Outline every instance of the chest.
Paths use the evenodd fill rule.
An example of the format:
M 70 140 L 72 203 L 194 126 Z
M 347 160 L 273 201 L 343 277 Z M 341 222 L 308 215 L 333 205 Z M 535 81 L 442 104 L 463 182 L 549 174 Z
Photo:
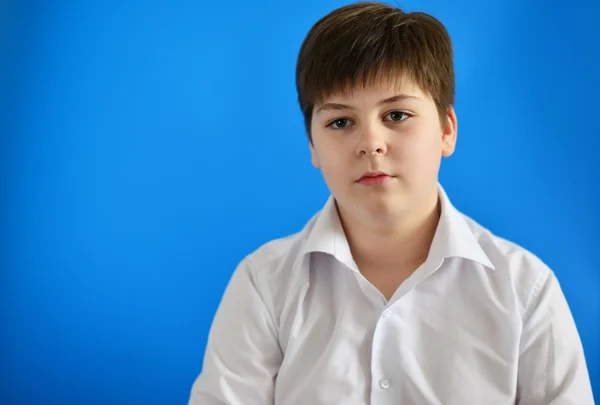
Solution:
M 377 266 L 360 266 L 360 275 L 364 278 L 363 282 L 367 282 L 376 290 L 383 295 L 386 301 L 390 301 L 392 297 L 405 280 L 407 280 L 417 268 L 417 266 L 391 266 L 387 267 Z
M 482 296 L 472 295 L 466 300 L 460 289 L 453 289 L 440 296 L 425 281 L 394 302 L 384 302 L 373 288 L 381 289 L 381 294 L 390 296 L 408 276 L 397 275 L 393 277 L 380 273 L 365 274 L 364 279 L 346 272 L 351 278 L 334 272 L 313 274 L 313 282 L 297 296 L 290 297 L 281 319 L 280 336 L 284 359 L 277 379 L 276 404 L 388 404 L 407 403 L 456 405 L 490 403 L 512 403 L 516 394 L 517 362 L 514 358 L 518 344 L 518 317 L 512 312 L 497 308 Z

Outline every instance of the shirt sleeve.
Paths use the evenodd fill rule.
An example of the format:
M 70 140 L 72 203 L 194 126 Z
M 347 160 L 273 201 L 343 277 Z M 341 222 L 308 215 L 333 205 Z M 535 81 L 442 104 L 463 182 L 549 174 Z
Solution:
M 277 325 L 274 321 L 268 297 L 252 269 L 250 259 L 246 258 L 237 267 L 226 289 L 213 321 L 209 334 L 202 370 L 192 386 L 189 405 L 274 405 L 274 381 L 280 367 L 283 357 L 278 341 Z
M 548 270 L 541 276 L 533 290 L 521 337 L 518 378 L 518 405 L 593 405 L 594 401 L 588 372 L 581 341 L 572 315 L 558 281 L 552 271 Z

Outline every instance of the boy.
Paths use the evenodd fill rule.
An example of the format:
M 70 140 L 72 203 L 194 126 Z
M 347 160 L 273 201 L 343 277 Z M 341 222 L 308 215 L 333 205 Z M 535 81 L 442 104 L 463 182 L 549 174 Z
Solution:
M 456 210 L 437 181 L 441 158 L 454 152 L 458 121 L 454 110 L 454 73 L 451 41 L 443 24 L 425 13 L 410 13 L 379 3 L 360 3 L 337 9 L 316 23 L 302 45 L 297 62 L 297 87 L 314 166 L 320 169 L 333 196 L 301 232 L 266 244 L 244 259 L 233 274 L 212 325 L 202 371 L 192 387 L 190 405 L 224 405 L 456 404 L 591 405 L 593 399 L 580 339 L 561 289 L 552 271 L 533 254 L 497 236 Z

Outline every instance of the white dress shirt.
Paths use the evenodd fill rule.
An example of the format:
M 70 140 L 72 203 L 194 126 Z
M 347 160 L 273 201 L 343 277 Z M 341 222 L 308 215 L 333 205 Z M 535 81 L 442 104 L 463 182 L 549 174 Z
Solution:
M 332 197 L 299 233 L 267 243 L 241 261 L 226 290 L 211 327 L 202 370 L 193 385 L 189 405 L 195 405 L 399 405 L 492 405 L 496 404 L 543 405 L 592 405 L 593 398 L 581 342 L 569 308 L 555 275 L 539 258 L 522 248 L 495 235 L 458 211 L 440 186 L 441 216 L 427 259 L 397 290 L 389 301 L 361 275 L 352 256 Z

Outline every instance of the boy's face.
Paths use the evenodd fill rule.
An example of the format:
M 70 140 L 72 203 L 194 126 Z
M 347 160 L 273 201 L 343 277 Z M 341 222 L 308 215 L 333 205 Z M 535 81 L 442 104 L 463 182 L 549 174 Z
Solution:
M 311 125 L 312 143 L 310 147 L 314 166 L 321 169 L 325 180 L 341 211 L 372 221 L 389 221 L 391 216 L 398 217 L 417 212 L 432 198 L 437 198 L 438 174 L 442 156 L 450 156 L 454 150 L 456 138 L 457 122 L 454 110 L 449 108 L 445 118 L 449 123 L 443 128 L 434 100 L 410 80 L 404 80 L 400 90 L 384 84 L 355 89 L 350 93 L 333 95 L 314 107 Z M 383 173 L 383 176 L 371 177 L 368 173 Z

